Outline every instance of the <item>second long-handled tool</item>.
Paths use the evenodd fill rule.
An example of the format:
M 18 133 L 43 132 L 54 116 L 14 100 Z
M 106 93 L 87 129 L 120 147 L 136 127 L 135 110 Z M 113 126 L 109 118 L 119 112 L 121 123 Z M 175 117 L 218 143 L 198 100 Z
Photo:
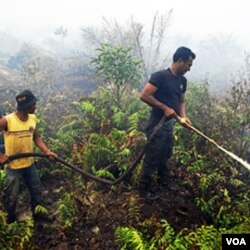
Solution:
M 207 136 L 203 133 L 193 126 L 189 124 L 182 118 L 177 115 L 175 115 L 176 120 L 182 125 L 187 128 L 196 133 L 218 148 L 220 150 L 226 154 L 228 155 L 250 171 L 250 164 L 239 157 L 233 153 L 227 150 L 221 146 L 216 142 L 212 139 Z

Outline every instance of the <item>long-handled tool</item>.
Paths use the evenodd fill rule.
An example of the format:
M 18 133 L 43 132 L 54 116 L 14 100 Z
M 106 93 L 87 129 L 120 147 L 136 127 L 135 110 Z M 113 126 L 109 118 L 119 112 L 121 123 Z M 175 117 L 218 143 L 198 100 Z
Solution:
M 175 115 L 176 120 L 182 125 L 193 131 L 208 141 L 222 151 L 238 162 L 242 165 L 249 170 L 250 170 L 250 164 L 245 161 L 244 160 L 233 153 L 225 149 L 217 143 L 212 139 L 207 136 L 203 133 L 191 125 L 186 122 L 185 119 L 182 118 L 177 115 Z

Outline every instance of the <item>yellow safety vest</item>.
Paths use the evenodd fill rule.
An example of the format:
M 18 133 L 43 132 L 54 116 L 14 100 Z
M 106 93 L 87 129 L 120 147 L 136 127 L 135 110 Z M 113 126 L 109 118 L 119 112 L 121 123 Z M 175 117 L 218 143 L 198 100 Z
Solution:
M 36 127 L 36 116 L 33 114 L 29 114 L 27 122 L 22 121 L 17 117 L 15 113 L 13 113 L 6 116 L 5 117 L 7 121 L 7 129 L 4 133 L 5 149 L 5 154 L 8 156 L 20 153 L 29 153 L 33 152 L 33 141 L 34 131 Z M 19 169 L 29 167 L 34 161 L 34 157 L 30 157 L 26 158 L 22 158 L 14 160 L 7 164 L 7 167 L 14 169 Z

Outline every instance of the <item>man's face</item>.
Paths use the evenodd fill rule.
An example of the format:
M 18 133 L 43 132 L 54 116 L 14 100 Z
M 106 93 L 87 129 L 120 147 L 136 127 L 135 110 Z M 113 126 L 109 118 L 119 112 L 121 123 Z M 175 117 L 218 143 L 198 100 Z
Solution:
M 179 68 L 178 73 L 180 75 L 184 75 L 188 70 L 189 72 L 193 63 L 193 58 L 190 56 L 189 60 L 188 60 L 185 62 L 182 60 L 179 61 L 179 65 L 178 70 Z

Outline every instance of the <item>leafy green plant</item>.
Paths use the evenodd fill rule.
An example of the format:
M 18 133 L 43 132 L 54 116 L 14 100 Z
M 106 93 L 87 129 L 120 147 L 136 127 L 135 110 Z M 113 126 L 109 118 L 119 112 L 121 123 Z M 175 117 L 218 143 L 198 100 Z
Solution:
M 174 239 L 175 234 L 173 229 L 170 225 L 166 220 L 161 220 L 160 222 L 153 220 L 146 220 L 140 224 L 140 230 L 136 229 L 132 227 L 118 227 L 115 232 L 116 241 L 122 245 L 122 249 L 140 249 L 145 250 L 152 249 L 150 250 L 166 249 L 170 246 Z
M 75 210 L 73 194 L 71 193 L 66 193 L 63 198 L 59 200 L 58 205 L 59 203 L 59 211 L 60 219 L 63 228 L 71 228 L 73 224 L 76 219 L 75 215 L 76 211 Z
M 119 243 L 121 243 L 121 250 L 134 250 L 132 249 L 141 250 L 146 250 L 147 248 L 147 244 L 143 238 L 142 237 L 142 233 L 141 233 L 137 230 L 133 228 L 125 227 L 118 227 L 115 232 L 116 241 Z
M 2 193 L 5 188 L 6 184 L 6 178 L 5 171 L 0 169 L 0 197 L 4 196 L 3 195 L 3 193 Z
M 140 221 L 140 208 L 141 208 L 138 197 L 137 195 L 132 195 L 129 197 L 128 204 L 128 212 L 127 219 L 130 225 L 134 225 L 132 224 L 137 223 Z
M 121 249 L 128 250 L 133 249 L 150 250 L 159 250 L 163 249 L 170 250 L 188 250 L 192 249 L 207 250 L 217 250 L 221 249 L 221 238 L 222 234 L 229 233 L 246 233 L 250 227 L 249 218 L 245 218 L 240 224 L 238 224 L 229 230 L 223 227 L 216 228 L 214 225 L 203 225 L 195 230 L 191 231 L 185 228 L 176 234 L 174 230 L 166 220 L 161 220 L 161 222 L 156 221 L 152 220 L 145 220 L 138 229 L 131 227 L 117 227 L 115 234 L 116 242 L 121 245 Z
M 125 48 L 116 46 L 116 47 L 109 44 L 102 44 L 100 48 L 97 51 L 97 56 L 91 61 L 96 67 L 96 73 L 102 78 L 105 83 L 109 85 L 110 90 L 112 94 L 111 96 L 119 109 L 121 106 L 121 101 L 129 84 L 132 86 L 139 82 L 140 76 L 140 61 L 134 58 L 131 52 L 131 48 Z
M 35 207 L 34 214 L 38 214 L 49 215 L 49 213 L 47 209 L 46 207 L 45 209 L 45 207 L 41 205 L 38 205 Z
M 23 249 L 27 249 L 27 247 L 31 245 L 30 241 L 33 235 L 33 231 L 34 227 L 33 220 L 31 219 L 19 222 L 15 222 L 10 224 L 6 224 L 6 218 L 3 212 L 0 209 L 0 217 L 2 218 L 0 221 L 0 245 L 1 249 L 15 250 L 18 249 L 22 250 Z
M 100 177 L 106 178 L 107 179 L 114 180 L 116 179 L 114 175 L 109 171 L 105 169 L 100 169 L 96 171 L 97 170 L 93 170 L 95 168 L 92 168 L 92 171 L 94 174 Z

